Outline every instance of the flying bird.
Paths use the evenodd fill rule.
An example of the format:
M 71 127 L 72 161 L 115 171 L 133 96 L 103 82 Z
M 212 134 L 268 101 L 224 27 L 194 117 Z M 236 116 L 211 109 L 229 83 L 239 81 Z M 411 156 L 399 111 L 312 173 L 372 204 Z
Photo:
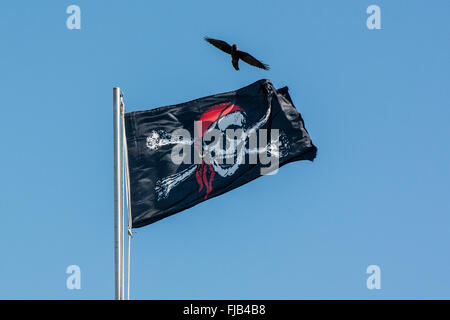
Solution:
M 235 69 L 239 71 L 239 59 L 253 66 L 266 70 L 270 69 L 268 65 L 261 62 L 248 53 L 243 51 L 239 51 L 236 44 L 230 45 L 227 42 L 206 37 L 204 39 L 209 43 L 221 50 L 231 55 L 232 59 L 232 64 Z

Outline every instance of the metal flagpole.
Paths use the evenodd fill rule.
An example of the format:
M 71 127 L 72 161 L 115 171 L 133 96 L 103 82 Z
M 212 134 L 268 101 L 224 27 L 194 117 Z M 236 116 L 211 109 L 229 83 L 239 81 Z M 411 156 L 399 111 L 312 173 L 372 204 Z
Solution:
M 123 300 L 122 276 L 122 247 L 121 204 L 121 193 L 120 180 L 121 175 L 120 134 L 120 117 L 121 113 L 120 108 L 120 102 L 121 92 L 119 87 L 113 87 L 113 123 L 114 145 L 114 248 L 115 270 L 115 300 Z

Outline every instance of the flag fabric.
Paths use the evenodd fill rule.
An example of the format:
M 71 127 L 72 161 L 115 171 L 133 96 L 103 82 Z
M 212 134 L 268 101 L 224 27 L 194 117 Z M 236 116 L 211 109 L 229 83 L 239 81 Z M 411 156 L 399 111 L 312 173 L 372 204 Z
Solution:
M 268 79 L 263 79 L 235 91 L 217 94 L 177 105 L 167 106 L 145 111 L 130 112 L 125 114 L 125 126 L 129 169 L 132 227 L 138 228 L 152 223 L 236 188 L 253 180 L 290 162 L 302 160 L 314 160 L 317 151 L 305 127 L 302 117 L 293 104 L 286 87 L 276 90 Z

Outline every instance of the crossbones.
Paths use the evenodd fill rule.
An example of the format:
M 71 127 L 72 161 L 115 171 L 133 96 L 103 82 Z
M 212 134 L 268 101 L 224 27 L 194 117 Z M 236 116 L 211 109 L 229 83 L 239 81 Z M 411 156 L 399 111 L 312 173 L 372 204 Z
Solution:
M 279 136 L 275 139 L 272 138 L 270 142 L 262 147 L 247 148 L 246 143 L 251 135 L 256 135 L 257 131 L 266 123 L 270 115 L 270 107 L 264 116 L 252 126 L 246 129 L 246 113 L 239 107 L 229 104 L 223 104 L 219 110 L 231 110 L 226 114 L 213 121 L 206 123 L 207 128 L 201 132 L 201 136 L 193 139 L 183 139 L 180 137 L 175 137 L 171 134 L 159 129 L 151 131 L 146 140 L 146 145 L 151 151 L 155 151 L 164 146 L 181 144 L 190 145 L 194 145 L 194 147 L 202 159 L 202 164 L 194 164 L 181 171 L 161 179 L 156 182 L 155 190 L 158 201 L 162 199 L 167 198 L 172 189 L 187 179 L 195 173 L 201 190 L 204 182 L 207 188 L 206 198 L 212 188 L 211 183 L 215 173 L 219 174 L 223 178 L 234 174 L 245 159 L 245 155 L 266 153 L 270 157 L 275 157 L 280 158 L 288 154 L 289 148 L 288 140 L 287 136 L 280 132 Z M 206 139 L 213 130 L 221 132 L 223 139 L 216 140 L 212 142 Z M 227 129 L 233 129 L 240 134 L 231 139 L 226 133 Z M 208 185 L 205 168 L 213 168 L 209 170 L 210 177 Z M 224 140 L 226 143 L 226 149 L 221 144 Z M 204 158 L 208 167 L 203 163 Z M 200 129 L 204 125 L 201 123 Z M 233 106 L 235 109 L 229 109 Z

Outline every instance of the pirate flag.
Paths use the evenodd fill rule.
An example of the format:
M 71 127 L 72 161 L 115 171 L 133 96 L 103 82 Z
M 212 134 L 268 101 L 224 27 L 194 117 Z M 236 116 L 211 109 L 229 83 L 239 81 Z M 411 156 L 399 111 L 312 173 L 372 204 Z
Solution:
M 135 229 L 152 223 L 236 188 L 261 176 L 275 171 L 280 167 L 292 161 L 307 160 L 311 161 L 315 158 L 317 149 L 312 142 L 300 114 L 294 106 L 286 87 L 276 90 L 269 80 L 261 80 L 233 92 L 217 94 L 180 104 L 144 111 L 125 113 L 125 124 L 129 172 L 132 224 Z

